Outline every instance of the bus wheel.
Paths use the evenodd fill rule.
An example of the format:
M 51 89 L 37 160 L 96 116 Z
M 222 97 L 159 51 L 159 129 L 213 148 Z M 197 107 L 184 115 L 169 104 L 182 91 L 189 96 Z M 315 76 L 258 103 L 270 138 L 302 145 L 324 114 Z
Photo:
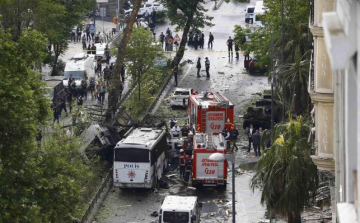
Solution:
M 222 191 L 225 191 L 227 187 L 227 183 L 223 184 L 225 185 L 218 185 L 217 188 Z

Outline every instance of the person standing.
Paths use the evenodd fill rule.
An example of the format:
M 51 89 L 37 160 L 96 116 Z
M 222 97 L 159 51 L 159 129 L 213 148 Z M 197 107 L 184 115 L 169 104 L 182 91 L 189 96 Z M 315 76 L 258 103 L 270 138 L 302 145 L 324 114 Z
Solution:
M 237 130 L 235 125 L 232 125 L 231 127 L 230 136 L 232 143 L 233 141 L 232 149 L 230 150 L 234 151 L 234 147 L 237 152 L 238 149 L 236 144 L 237 138 L 239 134 L 238 130 Z
M 106 44 L 105 51 L 105 55 L 106 63 L 109 64 L 110 58 L 110 50 L 108 46 L 108 44 Z
M 188 156 L 186 154 L 185 157 L 185 172 L 184 183 L 187 185 L 189 181 L 191 168 L 191 162 Z
M 90 34 L 90 28 L 89 23 L 86 27 L 86 41 L 89 41 L 91 39 Z
M 72 97 L 73 97 L 71 92 L 70 89 L 67 89 L 66 92 L 66 100 L 68 104 L 69 109 L 69 113 L 73 112 L 72 111 Z
M 178 84 L 177 76 L 178 74 L 178 66 L 175 66 L 173 71 L 174 73 L 175 85 L 177 88 Z
M 254 125 L 250 124 L 250 127 L 247 131 L 249 141 L 248 152 L 250 152 L 251 148 L 251 143 L 253 143 L 253 139 L 252 137 L 255 132 L 253 128 L 253 126 Z
M 170 119 L 169 123 L 170 121 L 170 128 L 173 128 L 177 122 L 176 116 L 174 114 Z
M 260 148 L 260 144 L 261 136 L 258 130 L 257 129 L 254 135 L 253 133 L 252 139 L 253 137 L 252 141 L 253 139 L 253 145 L 255 153 L 255 156 L 261 156 Z
M 190 30 L 188 35 L 189 37 L 188 45 L 193 45 L 193 39 L 194 35 L 192 30 Z
M 212 33 L 210 32 L 209 36 L 208 47 L 209 48 L 211 48 L 212 50 L 213 45 L 214 37 Z
M 149 24 L 149 14 L 147 10 L 146 10 L 144 14 L 145 21 L 146 20 Z
M 203 32 L 200 34 L 200 48 L 204 49 L 205 36 Z
M 160 35 L 160 41 L 162 46 L 162 50 L 164 48 L 164 44 L 165 36 L 162 31 Z
M 83 51 L 84 49 L 86 52 L 87 48 L 87 45 L 86 47 L 87 43 L 87 40 L 86 33 L 84 32 L 81 38 L 82 42 Z
M 240 49 L 238 45 L 236 40 L 234 40 L 234 47 L 236 55 L 235 59 L 236 57 L 238 60 L 239 56 L 239 53 Z
M 105 97 L 106 87 L 104 82 L 102 82 L 100 86 L 99 95 L 99 100 L 102 105 L 104 102 Z
M 92 54 L 96 54 L 96 46 L 93 44 L 92 43 L 91 52 Z
M 201 60 L 202 59 L 198 58 L 197 65 L 196 64 L 197 72 L 197 78 L 198 78 L 202 77 L 200 75 L 201 64 Z
M 197 33 L 195 33 L 194 38 L 194 47 L 196 51 L 198 48 L 199 41 L 199 37 Z
M 228 41 L 227 39 L 228 53 L 229 57 L 230 57 L 230 53 L 231 51 L 231 56 L 233 56 L 233 40 L 230 35 Z
M 82 33 L 82 31 L 79 25 L 77 28 L 77 41 L 80 42 Z
M 90 81 L 89 88 L 91 95 L 91 99 L 94 99 L 95 95 L 94 94 L 96 82 L 95 83 L 95 78 L 93 77 L 91 77 Z
M 181 149 L 180 152 L 179 157 L 178 155 L 179 160 L 180 174 L 180 178 L 184 178 L 185 176 L 185 163 L 186 165 L 185 158 L 185 154 L 183 149 Z
M 73 40 L 75 44 L 76 38 L 76 27 L 74 26 L 71 31 L 71 42 Z
M 59 121 L 60 115 L 58 105 L 57 107 L 54 103 L 52 106 L 54 119 L 53 120 L 54 124 L 56 120 L 59 125 Z
M 210 62 L 208 58 L 208 57 L 205 58 L 205 62 L 206 74 L 209 79 L 210 77 L 209 70 L 210 66 Z
M 92 52 L 91 45 L 89 43 L 87 50 L 87 54 L 92 54 Z
M 64 110 L 66 114 L 67 117 L 67 115 L 66 102 L 64 97 L 59 96 L 60 104 L 59 109 L 60 110 L 59 113 L 60 117 L 63 109 Z

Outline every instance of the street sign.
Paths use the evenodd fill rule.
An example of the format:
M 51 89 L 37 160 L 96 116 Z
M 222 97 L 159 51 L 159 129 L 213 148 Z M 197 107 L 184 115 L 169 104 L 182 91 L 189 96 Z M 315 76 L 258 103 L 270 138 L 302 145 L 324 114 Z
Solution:
M 100 16 L 102 17 L 106 17 L 106 8 L 102 7 L 100 9 Z
M 174 38 L 175 43 L 176 42 L 180 42 L 181 39 L 177 33 Z

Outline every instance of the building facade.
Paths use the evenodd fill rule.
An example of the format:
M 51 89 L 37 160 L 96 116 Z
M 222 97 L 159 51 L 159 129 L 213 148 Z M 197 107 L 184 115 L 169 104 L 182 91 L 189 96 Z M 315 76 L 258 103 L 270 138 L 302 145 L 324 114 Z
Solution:
M 360 188 L 359 187 L 360 177 L 357 171 L 360 167 L 360 75 L 359 71 L 360 59 L 357 54 L 360 48 L 360 2 L 356 0 L 336 0 L 335 9 L 333 12 L 324 12 L 322 16 L 323 18 L 323 25 L 325 45 L 329 58 L 331 69 L 334 75 L 334 115 L 334 140 L 335 150 L 340 150 L 335 152 L 336 185 L 338 185 L 337 208 L 337 215 L 339 223 L 348 223 L 359 222 L 360 216 L 359 195 Z
M 310 5 L 311 9 L 309 25 L 310 30 L 313 36 L 313 48 L 311 56 L 309 83 L 309 89 L 308 89 L 314 108 L 313 117 L 315 128 L 315 136 L 314 145 L 316 153 L 311 158 L 317 167 L 322 181 L 327 181 L 330 187 L 333 219 L 336 219 L 336 212 L 337 186 L 335 180 L 336 171 L 335 158 L 337 151 L 334 139 L 335 127 L 334 116 L 336 115 L 334 109 L 334 74 L 331 68 L 329 57 L 327 52 L 324 38 L 323 21 L 322 14 L 325 12 L 330 12 L 335 10 L 335 4 L 334 0 L 311 0 Z

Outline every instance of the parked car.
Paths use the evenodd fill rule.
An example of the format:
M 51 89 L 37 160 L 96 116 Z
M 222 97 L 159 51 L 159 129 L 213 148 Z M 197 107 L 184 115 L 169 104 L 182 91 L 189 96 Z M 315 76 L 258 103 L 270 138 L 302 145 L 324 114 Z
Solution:
M 164 10 L 164 6 L 162 4 L 156 3 L 145 3 L 141 5 L 139 10 L 138 13 L 138 17 L 143 17 L 145 12 L 148 11 L 149 15 L 153 10 L 157 11 L 161 11 Z M 125 14 L 126 15 L 130 15 L 133 9 L 132 7 L 127 10 L 124 10 Z
M 172 94 L 170 102 L 171 106 L 183 106 L 187 107 L 188 105 L 188 97 L 189 97 L 191 93 L 191 89 L 189 88 L 176 88 L 173 94 Z

